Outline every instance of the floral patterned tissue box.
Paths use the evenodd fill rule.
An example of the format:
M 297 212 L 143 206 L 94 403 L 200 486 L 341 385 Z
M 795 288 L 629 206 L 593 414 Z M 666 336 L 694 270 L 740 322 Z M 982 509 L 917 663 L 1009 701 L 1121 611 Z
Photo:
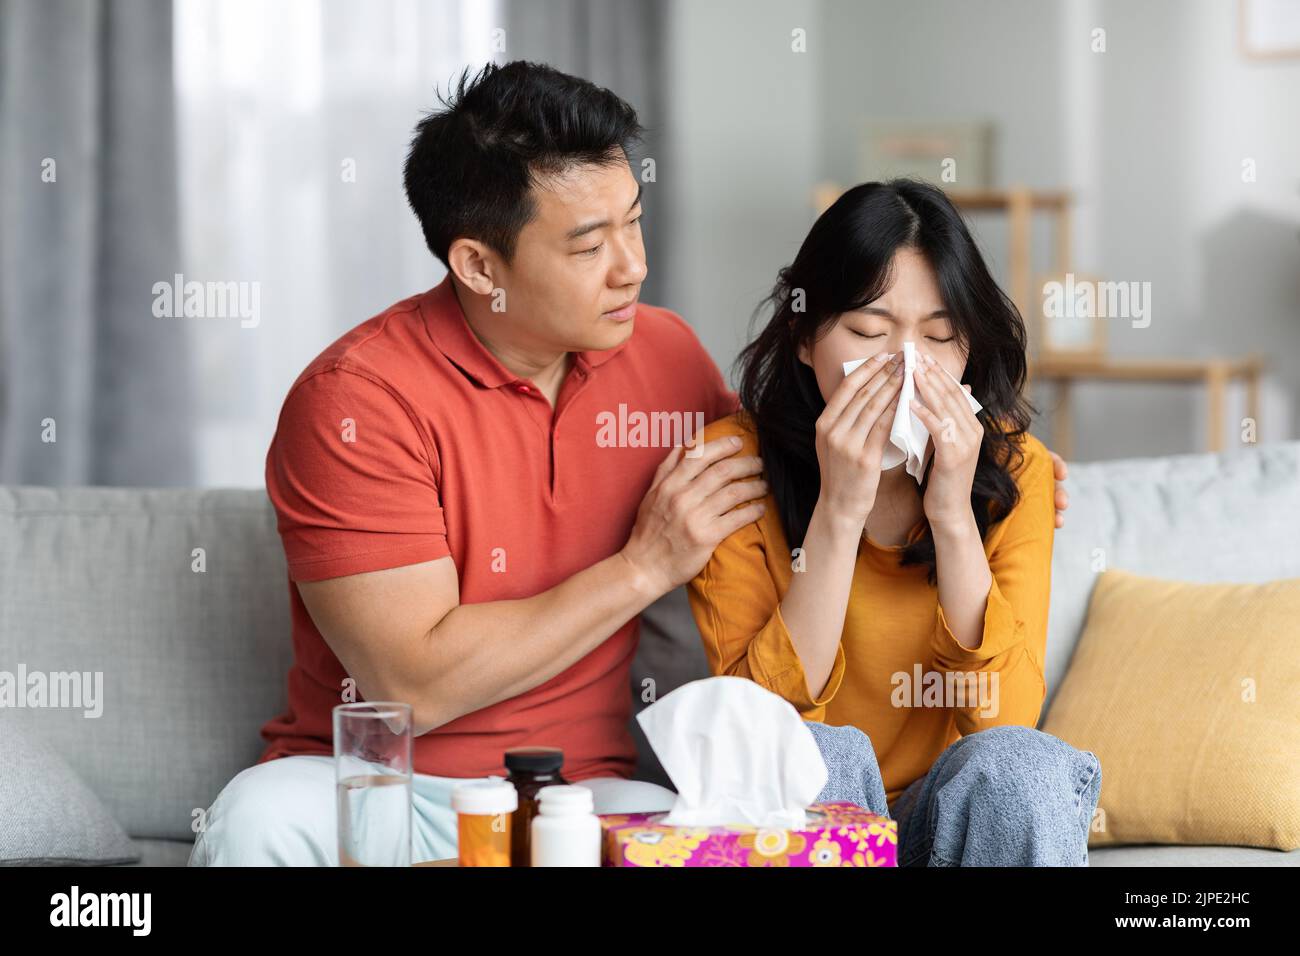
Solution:
M 712 827 L 677 827 L 658 823 L 665 813 L 608 814 L 600 817 L 603 834 L 603 861 L 605 866 L 651 867 L 691 867 L 724 866 L 748 867 L 897 866 L 897 822 L 846 801 L 810 805 L 807 826 L 800 830 L 740 826 Z

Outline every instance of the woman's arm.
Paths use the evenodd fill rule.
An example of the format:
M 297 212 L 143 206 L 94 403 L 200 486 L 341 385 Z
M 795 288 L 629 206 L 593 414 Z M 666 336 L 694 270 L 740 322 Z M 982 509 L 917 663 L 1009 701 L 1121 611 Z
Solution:
M 874 503 L 883 451 L 902 381 L 901 360 L 884 353 L 846 376 L 832 395 L 816 424 L 821 491 L 783 599 L 769 569 L 765 540 L 757 524 L 748 524 L 724 540 L 690 586 L 689 595 L 713 673 L 748 677 L 789 700 L 807 719 L 819 719 L 843 677 L 844 657 L 841 640 L 860 535 Z M 774 500 L 767 520 L 780 532 Z
M 837 637 L 832 649 L 832 665 L 825 679 L 808 679 L 781 610 L 780 588 L 790 582 L 780 567 L 790 558 L 785 553 L 769 555 L 767 536 L 759 523 L 750 523 L 731 535 L 719 545 L 701 572 L 688 585 L 688 596 L 712 674 L 747 678 L 786 699 L 808 720 L 824 720 L 825 705 L 833 698 L 844 675 L 845 656 Z M 769 498 L 769 513 L 761 522 L 771 527 L 775 505 Z
M 846 612 L 862 531 L 874 505 L 880 478 L 880 467 L 903 380 L 901 355 L 883 354 L 848 375 L 836 389 L 816 423 L 816 444 L 821 488 L 802 546 L 802 559 L 780 608 L 813 695 L 818 696 L 828 681 L 840 650 Z M 864 384 L 857 384 L 861 375 L 869 375 Z
M 931 355 L 918 354 L 914 380 L 921 402 L 914 402 L 915 412 L 930 433 L 934 451 L 924 499 L 924 508 L 935 545 L 940 606 L 958 643 L 967 648 L 978 647 L 982 638 L 986 599 L 993 581 L 983 543 L 970 503 L 971 490 L 985 431 L 969 405 L 963 386 L 941 371 Z
M 812 517 L 802 550 L 800 569 L 794 572 L 789 588 L 781 604 L 781 612 L 804 670 L 808 686 L 814 697 L 820 696 L 829 679 L 839 651 L 863 523 L 837 515 L 819 499 Z
M 1024 459 L 1016 477 L 1021 500 L 981 541 L 970 505 L 970 486 L 983 430 L 951 380 L 942 375 L 926 375 L 917 388 L 932 408 L 917 409 L 935 441 L 935 459 L 926 496 L 926 510 L 935 544 L 939 594 L 933 645 L 935 667 L 946 672 L 971 675 L 972 680 L 982 680 L 990 699 L 977 705 L 956 707 L 958 731 L 964 735 L 991 726 L 1009 724 L 1035 727 L 1046 692 L 1043 675 L 1055 516 L 1054 461 L 1042 444 L 1028 435 L 1024 439 Z
M 989 583 L 981 598 L 973 642 L 961 632 L 970 624 L 954 625 L 950 610 L 961 606 L 964 594 L 953 603 L 941 594 L 956 562 L 976 560 L 969 552 L 952 560 L 939 553 L 938 566 L 941 593 L 932 641 L 934 668 L 949 673 L 971 675 L 969 680 L 981 682 L 990 699 L 981 705 L 956 707 L 957 729 L 964 735 L 992 726 L 1008 724 L 1036 727 L 1047 690 L 1043 674 L 1047 632 L 1055 518 L 1053 466 L 1046 451 L 1036 439 L 1025 437 L 1025 460 L 1016 478 L 1021 498 L 1011 512 L 991 529 L 978 560 L 984 565 Z M 958 578 L 971 573 L 958 571 Z
M 948 625 L 958 644 L 969 649 L 978 648 L 982 642 L 987 599 L 993 580 L 982 538 L 973 514 L 968 507 L 966 519 L 938 525 L 931 523 L 930 527 L 935 546 L 939 599 L 939 606 L 944 610 Z

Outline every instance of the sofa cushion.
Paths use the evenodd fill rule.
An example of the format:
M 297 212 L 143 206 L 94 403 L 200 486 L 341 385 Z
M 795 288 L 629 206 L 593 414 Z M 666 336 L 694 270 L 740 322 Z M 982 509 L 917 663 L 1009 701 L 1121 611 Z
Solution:
M 672 590 L 646 608 L 641 615 L 639 647 L 631 669 L 632 719 L 629 727 L 638 751 L 638 762 L 634 774 L 635 779 L 646 780 L 671 789 L 675 789 L 648 742 L 636 716 L 640 711 L 682 685 L 711 675 L 701 639 L 689 605 L 686 588 L 682 586 Z
M 102 677 L 102 713 L 91 717 L 81 708 L 12 709 L 0 718 L 25 729 L 68 761 L 132 837 L 193 840 L 194 813 L 208 807 L 226 782 L 260 756 L 259 727 L 285 705 L 285 678 L 292 654 L 288 615 L 287 574 L 271 508 L 264 491 L 5 487 L 0 488 L 0 663 L 7 670 L 96 673 Z
M 1275 850 L 1229 846 L 1181 846 L 1136 845 L 1132 846 L 1106 846 L 1088 850 L 1088 867 L 1114 866 L 1119 867 L 1188 867 L 1265 866 L 1300 867 L 1300 850 L 1285 852 Z
M 150 867 L 180 867 L 187 866 L 194 844 L 188 841 L 170 840 L 143 839 L 134 841 L 133 845 L 140 854 L 139 863 L 127 864 L 131 866 Z
M 1083 628 L 1090 598 L 1100 573 L 1112 567 L 1138 574 L 1199 583 L 1228 582 L 1257 583 L 1300 576 L 1300 547 L 1295 534 L 1300 525 L 1300 442 L 1292 441 L 1241 449 L 1221 454 L 1195 454 L 1070 465 L 1066 487 L 1071 498 L 1064 525 L 1055 535 L 1045 674 L 1048 690 L 1039 727 L 1049 712 Z
M 1043 731 L 1098 755 L 1104 773 L 1097 821 L 1089 845 L 1152 843 L 1235 845 L 1300 850 L 1300 671 L 1300 644 L 1295 639 L 1300 613 L 1300 578 L 1259 585 L 1194 585 L 1111 571 L 1102 575 L 1092 597 L 1085 633 Z
M 0 865 L 51 865 L 112 864 L 133 862 L 141 858 L 124 830 L 68 764 L 52 748 L 7 722 L 0 734 Z

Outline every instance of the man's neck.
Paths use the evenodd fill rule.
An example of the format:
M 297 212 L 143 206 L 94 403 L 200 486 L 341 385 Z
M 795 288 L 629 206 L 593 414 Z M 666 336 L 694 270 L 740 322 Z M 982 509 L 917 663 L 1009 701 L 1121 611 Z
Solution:
M 493 336 L 489 330 L 500 322 L 493 322 L 493 315 L 482 297 L 463 289 L 453 278 L 452 283 L 468 325 L 475 336 L 504 367 L 520 378 L 533 382 L 554 406 L 561 386 L 572 364 L 573 356 L 569 351 L 537 351 L 505 341 Z

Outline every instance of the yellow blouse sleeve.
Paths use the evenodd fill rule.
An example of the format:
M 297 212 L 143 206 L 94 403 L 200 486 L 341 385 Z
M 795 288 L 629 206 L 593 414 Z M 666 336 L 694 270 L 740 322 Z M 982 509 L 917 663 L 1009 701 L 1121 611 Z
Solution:
M 837 648 L 833 669 L 821 694 L 814 697 L 807 684 L 806 675 L 780 612 L 780 596 L 767 565 L 765 544 L 758 523 L 750 523 L 723 541 L 699 574 L 688 584 L 688 595 L 713 675 L 745 676 L 789 701 L 806 720 L 824 721 L 825 707 L 838 690 L 846 670 L 842 642 Z M 775 507 L 769 497 L 768 508 Z
M 957 641 L 938 605 L 932 644 L 935 666 L 939 671 L 976 674 L 974 679 L 987 681 L 988 701 L 955 708 L 957 729 L 964 736 L 992 726 L 1007 725 L 1036 726 L 1046 694 L 1043 664 L 1045 654 L 1055 516 L 1055 480 L 1050 456 L 1039 441 L 1027 437 L 1024 462 L 1017 479 L 1021 498 L 1005 519 L 992 527 L 985 540 L 992 580 L 987 600 L 981 644 L 968 649 Z M 965 699 L 978 699 L 973 692 Z

